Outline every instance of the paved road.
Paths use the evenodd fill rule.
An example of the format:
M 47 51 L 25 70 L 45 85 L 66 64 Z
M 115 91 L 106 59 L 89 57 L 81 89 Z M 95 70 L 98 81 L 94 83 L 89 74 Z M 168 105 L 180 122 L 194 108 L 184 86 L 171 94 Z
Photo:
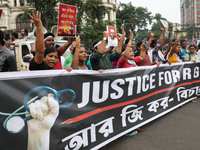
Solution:
M 103 150 L 200 150 L 200 99 L 197 99 L 199 100 L 195 103 L 190 102 L 186 104 L 181 108 L 179 108 L 152 122 L 142 127 L 145 131 L 144 132 L 140 132 L 134 136 L 130 137 L 126 136 L 124 136 L 118 139 L 102 148 L 100 149 Z

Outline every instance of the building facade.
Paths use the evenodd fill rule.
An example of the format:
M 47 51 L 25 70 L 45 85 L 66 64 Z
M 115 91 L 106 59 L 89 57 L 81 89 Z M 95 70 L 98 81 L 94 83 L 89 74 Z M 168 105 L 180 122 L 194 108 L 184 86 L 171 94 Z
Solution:
M 181 12 L 181 26 L 184 28 L 191 26 L 200 27 L 200 0 L 180 0 Z
M 27 0 L 1 0 L 0 3 L 0 9 L 3 10 L 2 15 L 0 21 L 0 30 L 4 31 L 7 30 L 19 32 L 22 28 L 25 28 L 31 31 L 31 25 L 29 21 L 23 23 L 21 17 L 25 9 L 31 9 L 30 6 L 28 6 Z M 108 13 L 106 14 L 104 19 L 107 20 L 113 21 L 116 20 L 116 12 L 117 4 L 116 0 L 102 0 L 102 1 L 107 8 L 108 9 Z
M 193 26 L 194 27 L 193 30 L 193 36 L 191 40 L 196 40 L 200 39 L 200 0 L 180 0 L 181 12 L 181 24 L 182 28 L 185 28 Z

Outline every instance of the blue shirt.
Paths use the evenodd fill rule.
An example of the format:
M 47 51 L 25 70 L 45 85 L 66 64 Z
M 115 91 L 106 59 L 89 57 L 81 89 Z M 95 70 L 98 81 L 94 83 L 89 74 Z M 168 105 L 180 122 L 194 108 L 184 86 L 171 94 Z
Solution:
M 189 53 L 189 49 L 188 51 L 187 47 L 185 51 L 181 46 L 180 50 L 181 48 L 181 58 L 184 63 L 185 55 Z
M 71 64 L 73 63 L 70 63 L 65 66 L 67 67 L 71 67 Z M 91 70 L 86 64 L 86 69 L 84 70 Z M 78 66 L 78 70 L 83 70 L 83 69 Z

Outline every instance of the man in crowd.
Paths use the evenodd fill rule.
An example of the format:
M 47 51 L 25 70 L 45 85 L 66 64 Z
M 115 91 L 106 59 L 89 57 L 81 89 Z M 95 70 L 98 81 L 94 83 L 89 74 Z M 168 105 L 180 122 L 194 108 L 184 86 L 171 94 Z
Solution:
M 20 31 L 21 35 L 19 38 L 20 39 L 24 39 L 28 37 L 28 30 L 26 29 L 21 29 L 21 33 Z
M 54 47 L 55 46 L 54 35 L 53 33 L 45 33 L 44 36 L 44 40 L 45 48 L 52 47 Z M 56 48 L 59 50 L 60 56 L 63 54 L 72 43 L 72 38 L 68 38 L 68 40 L 63 46 Z M 60 57 L 59 58 L 59 59 L 55 67 L 53 68 L 56 69 L 62 69 L 62 67 Z M 35 52 L 35 47 L 34 44 L 31 50 L 31 52 L 34 56 Z
M 4 39 L 4 35 L 3 31 L 0 30 L 0 72 L 13 71 L 17 71 L 16 61 L 15 60 L 14 56 L 9 49 L 8 49 L 3 45 L 5 44 Z
M 189 53 L 189 50 L 187 48 L 187 44 L 186 40 L 181 40 L 180 45 L 181 43 L 181 49 L 180 47 L 181 51 L 181 58 L 184 63 L 185 55 Z
M 121 55 L 121 50 L 123 49 L 119 48 L 118 47 L 117 52 L 109 54 L 107 54 L 105 44 L 106 46 L 106 41 L 108 37 L 108 34 L 105 30 L 103 33 L 103 38 L 102 40 L 97 42 L 94 46 L 94 50 L 97 51 L 91 55 L 90 60 L 92 67 L 93 70 L 99 70 L 103 69 L 104 70 L 109 69 L 113 69 L 113 66 L 112 61 L 118 60 L 119 59 Z

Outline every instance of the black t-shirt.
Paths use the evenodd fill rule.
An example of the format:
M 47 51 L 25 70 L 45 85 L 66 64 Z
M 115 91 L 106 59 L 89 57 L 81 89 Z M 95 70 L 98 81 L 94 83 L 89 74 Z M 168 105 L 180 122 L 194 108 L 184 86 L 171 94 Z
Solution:
M 34 59 L 35 58 L 31 59 L 30 66 L 29 65 L 29 70 L 49 70 L 46 66 L 44 62 L 44 60 L 41 64 L 37 64 Z

